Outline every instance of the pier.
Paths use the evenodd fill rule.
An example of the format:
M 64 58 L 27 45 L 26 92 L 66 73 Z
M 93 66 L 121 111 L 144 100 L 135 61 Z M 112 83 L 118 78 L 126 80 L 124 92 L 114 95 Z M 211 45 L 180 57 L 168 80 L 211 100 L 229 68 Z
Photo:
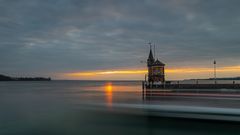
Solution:
M 177 97 L 175 96 L 182 97 L 210 97 L 229 98 L 240 98 L 240 84 L 163 84 L 159 85 L 149 84 L 143 81 L 142 84 L 142 93 L 143 99 L 156 99 L 160 97 Z
M 148 85 L 146 83 L 144 87 L 147 89 L 239 89 L 240 91 L 240 84 L 169 84 L 153 85 Z

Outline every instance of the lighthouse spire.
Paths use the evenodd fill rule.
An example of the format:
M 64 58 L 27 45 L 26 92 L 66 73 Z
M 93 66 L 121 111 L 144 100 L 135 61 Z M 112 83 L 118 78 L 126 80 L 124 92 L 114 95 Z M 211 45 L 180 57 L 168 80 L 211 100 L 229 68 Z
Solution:
M 149 43 L 150 47 L 150 49 L 149 56 L 147 61 L 148 65 L 149 66 L 153 64 L 155 60 L 153 56 L 152 50 L 152 46 L 151 43 Z

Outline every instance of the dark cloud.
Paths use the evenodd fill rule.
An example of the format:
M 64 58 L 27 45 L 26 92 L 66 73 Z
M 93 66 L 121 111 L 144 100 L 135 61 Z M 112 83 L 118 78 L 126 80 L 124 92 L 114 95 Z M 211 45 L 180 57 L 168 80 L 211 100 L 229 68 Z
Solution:
M 203 66 L 213 59 L 217 59 L 223 61 L 222 65 L 237 65 L 240 47 L 240 26 L 240 10 L 238 6 L 240 1 L 236 0 L 226 1 L 228 0 L 169 0 L 124 0 L 119 1 L 107 0 L 53 0 L 49 1 L 35 0 L 0 0 L 0 71 L 4 73 L 45 74 L 82 70 L 89 70 L 134 67 L 145 67 L 139 61 L 146 59 L 148 51 L 147 41 L 155 42 L 157 46 L 157 55 L 170 66 L 174 67 L 179 66 Z

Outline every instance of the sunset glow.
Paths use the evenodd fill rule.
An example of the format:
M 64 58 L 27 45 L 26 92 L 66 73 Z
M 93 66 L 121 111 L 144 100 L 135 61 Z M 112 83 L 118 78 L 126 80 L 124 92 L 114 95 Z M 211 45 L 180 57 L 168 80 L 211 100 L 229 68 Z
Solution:
M 100 77 L 105 77 L 109 76 L 118 78 L 118 76 L 125 76 L 126 78 L 127 79 L 132 76 L 137 76 L 141 75 L 141 77 L 148 73 L 146 69 L 137 70 L 131 69 L 127 70 L 110 70 L 92 71 L 74 72 L 70 73 L 66 73 L 65 72 L 64 77 L 78 79 L 78 78 L 83 79 L 81 78 L 86 79 L 93 78 L 97 79 Z M 188 75 L 188 76 L 195 75 L 202 76 L 202 78 L 205 77 L 211 77 L 212 71 L 213 73 L 213 68 L 169 68 L 165 70 L 165 71 L 167 75 L 170 79 L 186 79 L 185 76 Z M 221 67 L 217 68 L 217 69 L 218 74 L 222 75 L 223 78 L 227 72 L 229 74 L 234 73 L 235 76 L 240 75 L 240 66 L 230 66 L 228 67 Z M 204 76 L 206 74 L 209 76 Z M 138 78 L 141 79 L 143 78 Z
M 143 74 L 147 73 L 147 70 L 116 70 L 114 71 L 95 71 L 83 72 L 69 73 L 65 75 L 70 76 L 85 76 L 98 75 L 102 75 L 117 74 Z

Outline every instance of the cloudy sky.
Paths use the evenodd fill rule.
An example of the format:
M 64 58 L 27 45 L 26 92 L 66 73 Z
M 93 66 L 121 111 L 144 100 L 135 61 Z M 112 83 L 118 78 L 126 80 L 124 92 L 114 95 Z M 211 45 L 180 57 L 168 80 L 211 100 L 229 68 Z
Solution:
M 153 42 L 156 46 L 156 56 L 167 65 L 167 78 L 172 79 L 203 78 L 212 76 L 212 61 L 216 58 L 219 69 L 219 76 L 223 77 L 230 76 L 240 76 L 240 13 L 240 0 L 140 0 L 32 0 L 0 0 L 0 73 L 15 76 L 50 76 L 56 79 L 142 79 L 145 73 L 146 65 L 139 62 L 146 59 L 149 52 L 148 42 Z

